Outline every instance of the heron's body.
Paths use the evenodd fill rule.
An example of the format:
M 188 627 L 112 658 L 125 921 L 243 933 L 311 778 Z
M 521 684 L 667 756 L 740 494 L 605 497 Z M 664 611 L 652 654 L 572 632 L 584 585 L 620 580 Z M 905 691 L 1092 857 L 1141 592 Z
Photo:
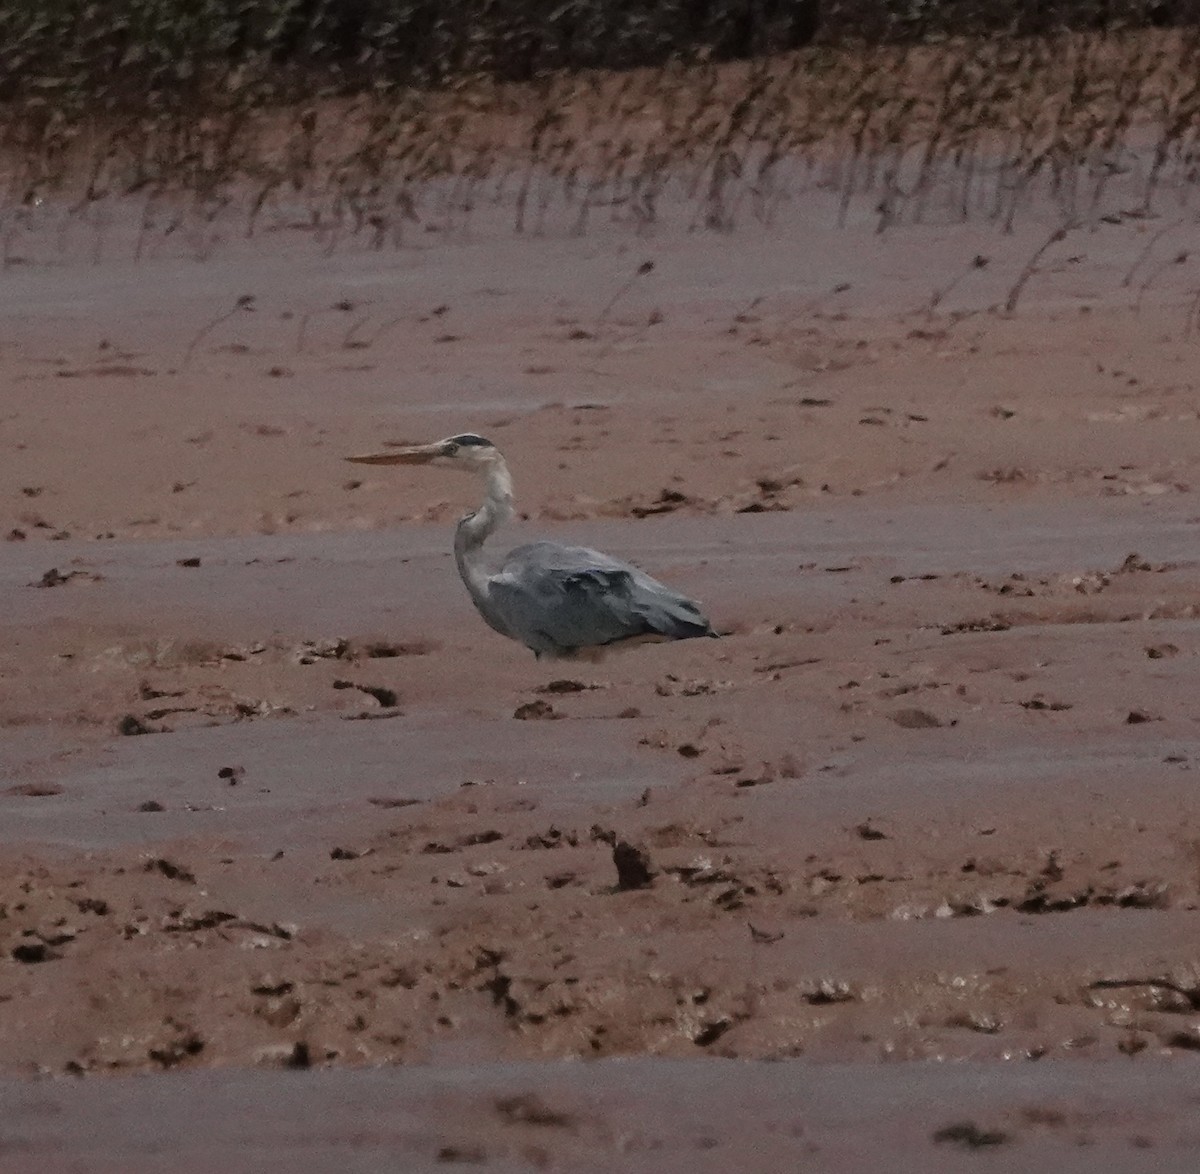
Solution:
M 629 564 L 592 549 L 540 541 L 514 548 L 496 570 L 489 567 L 483 553 L 484 542 L 512 514 L 512 482 L 501 454 L 488 442 L 469 433 L 432 444 L 348 459 L 371 464 L 412 463 L 459 464 L 484 474 L 487 491 L 483 505 L 457 523 L 454 548 L 458 570 L 478 611 L 494 631 L 522 643 L 540 657 L 592 656 L 617 646 L 657 640 L 675 640 L 717 635 L 696 604 Z

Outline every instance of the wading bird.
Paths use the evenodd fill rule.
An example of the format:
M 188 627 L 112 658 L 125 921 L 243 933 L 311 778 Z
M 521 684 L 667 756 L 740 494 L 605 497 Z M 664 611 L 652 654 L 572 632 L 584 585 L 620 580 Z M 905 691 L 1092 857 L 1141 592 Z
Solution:
M 603 650 L 630 644 L 717 635 L 696 604 L 634 567 L 595 550 L 539 540 L 512 550 L 497 571 L 487 569 L 482 548 L 488 538 L 513 512 L 513 484 L 502 454 L 488 440 L 473 434 L 459 434 L 431 444 L 400 447 L 385 452 L 345 458 L 352 462 L 372 465 L 425 464 L 475 472 L 483 476 L 487 492 L 482 507 L 458 521 L 453 549 L 461 578 L 482 618 L 498 633 L 524 644 L 540 658 L 596 657 Z

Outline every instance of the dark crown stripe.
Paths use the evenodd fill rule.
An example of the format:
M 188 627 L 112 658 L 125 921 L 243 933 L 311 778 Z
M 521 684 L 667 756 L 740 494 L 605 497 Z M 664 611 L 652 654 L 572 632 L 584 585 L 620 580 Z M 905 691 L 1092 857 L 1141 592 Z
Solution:
M 488 440 L 475 434 L 460 434 L 448 438 L 448 443 L 453 443 L 463 446 L 483 446 L 492 447 L 491 442 Z

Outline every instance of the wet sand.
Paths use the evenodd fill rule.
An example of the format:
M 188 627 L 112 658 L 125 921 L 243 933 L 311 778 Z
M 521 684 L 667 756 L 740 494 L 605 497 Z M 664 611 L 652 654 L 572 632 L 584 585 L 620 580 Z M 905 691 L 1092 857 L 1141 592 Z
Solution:
M 991 312 L 1047 230 L 1035 213 L 1014 238 L 971 227 L 834 232 L 814 207 L 772 231 L 514 240 L 500 233 L 324 259 L 296 234 L 218 248 L 205 263 L 164 255 L 135 264 L 54 251 L 3 274 L 1 531 L 0 752 L 0 1168 L 148 1170 L 169 1149 L 184 1169 L 377 1169 L 384 1153 L 414 1169 L 466 1162 L 495 1168 L 782 1169 L 957 1169 L 968 1151 L 1006 1169 L 1191 1169 L 1200 1146 L 1188 1100 L 1200 1030 L 1200 821 L 1195 813 L 1200 404 L 1186 290 L 1173 270 L 1143 296 L 1120 280 L 1153 231 L 1138 221 L 1081 232 L 1030 283 L 1015 317 Z M 540 663 L 481 624 L 454 573 L 450 529 L 477 487 L 448 473 L 351 467 L 341 455 L 470 429 L 492 437 L 510 457 L 523 516 L 497 547 L 541 534 L 625 556 L 703 601 L 724 638 L 633 650 L 596 665 Z M 931 315 L 922 308 L 956 261 L 986 250 L 994 259 Z M 604 309 L 644 258 L 656 266 Z M 221 316 L 250 292 L 255 310 Z
M 272 1172 L 305 1169 L 367 1174 L 386 1167 L 417 1171 L 476 1167 L 504 1171 L 539 1169 L 662 1171 L 782 1170 L 811 1167 L 835 1174 L 884 1168 L 908 1174 L 980 1167 L 1033 1174 L 1051 1167 L 1069 1174 L 1116 1168 L 1134 1174 L 1173 1174 L 1193 1169 L 1197 1135 L 1188 1067 L 1138 1064 L 1136 1080 L 1122 1066 L 1083 1060 L 1017 1065 L 862 1065 L 632 1059 L 348 1071 L 189 1073 L 165 1079 L 134 1077 L 76 1083 L 5 1085 L 6 1148 L 0 1157 L 15 1169 L 118 1171 L 160 1168 L 165 1160 L 178 1171 Z M 63 1118 L 84 1123 L 96 1146 L 86 1166 L 73 1162 L 62 1141 Z M 218 1124 L 197 1130 L 196 1120 Z

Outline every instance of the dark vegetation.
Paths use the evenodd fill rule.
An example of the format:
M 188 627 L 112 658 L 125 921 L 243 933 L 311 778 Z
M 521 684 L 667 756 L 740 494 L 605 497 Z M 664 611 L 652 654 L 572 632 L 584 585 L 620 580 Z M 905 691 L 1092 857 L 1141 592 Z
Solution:
M 112 106 L 139 105 L 150 95 L 186 99 L 215 84 L 260 87 L 263 94 L 291 98 L 315 85 L 337 92 L 381 85 L 432 86 L 465 75 L 523 82 L 551 71 L 656 66 L 670 59 L 729 58 L 793 49 L 811 41 L 818 27 L 817 0 L 339 0 L 12 0 L 0 13 L 0 99 L 26 98 L 36 92 L 77 95 Z
M 1108 185 L 1137 170 L 1137 205 L 1148 210 L 1165 183 L 1193 183 L 1200 125 L 1200 0 L 603 0 L 0 0 L 0 265 L 19 259 L 21 237 L 50 206 L 79 220 L 111 199 L 138 195 L 145 206 L 137 250 L 185 226 L 195 255 L 206 256 L 218 221 L 250 234 L 267 222 L 309 227 L 328 248 L 351 236 L 379 247 L 401 243 L 417 223 L 452 232 L 485 202 L 509 208 L 516 231 L 584 231 L 600 214 L 645 229 L 682 203 L 687 225 L 727 231 L 747 216 L 769 222 L 782 200 L 813 184 L 842 194 L 842 214 L 865 191 L 876 201 L 880 228 L 935 217 L 983 217 L 1009 228 L 1035 186 L 1055 193 L 1067 224 L 1102 214 Z
M 1170 26 L 1200 21 L 1199 0 L 815 0 L 10 0 L 0 7 L 0 100 L 74 99 L 111 108 L 165 101 L 186 102 L 208 87 L 257 88 L 261 94 L 290 100 L 317 87 L 339 92 L 381 85 L 431 86 L 465 75 L 524 82 L 554 71 L 662 66 L 669 61 L 723 60 L 790 51 L 817 41 L 828 46 L 939 40 L 976 35 L 1044 35 L 1063 30 L 1111 30 Z

